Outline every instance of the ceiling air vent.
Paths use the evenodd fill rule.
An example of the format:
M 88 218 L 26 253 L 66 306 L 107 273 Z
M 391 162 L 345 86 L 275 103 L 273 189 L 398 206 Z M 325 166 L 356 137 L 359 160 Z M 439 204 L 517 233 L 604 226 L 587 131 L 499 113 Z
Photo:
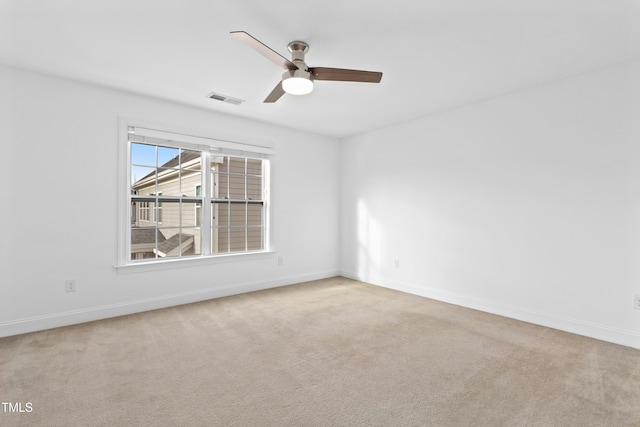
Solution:
M 240 99 L 221 94 L 220 94 L 213 92 L 206 96 L 211 99 L 228 103 L 235 105 L 239 105 L 246 101 L 241 99 Z

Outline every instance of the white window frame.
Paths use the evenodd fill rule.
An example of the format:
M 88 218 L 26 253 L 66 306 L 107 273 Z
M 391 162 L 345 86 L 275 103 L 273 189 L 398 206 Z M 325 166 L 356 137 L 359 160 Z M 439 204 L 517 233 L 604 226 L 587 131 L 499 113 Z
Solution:
M 160 224 L 162 223 L 162 209 L 163 205 L 161 204 L 164 203 L 160 200 L 155 204 L 154 215 L 154 222 L 156 222 Z M 162 192 L 158 192 L 156 196 L 161 197 L 162 196 Z
M 194 208 L 194 224 L 201 227 L 202 209 L 202 202 L 196 202 Z M 197 184 L 194 190 L 194 194 L 198 197 L 202 195 L 202 184 Z
M 173 268 L 184 263 L 197 264 L 217 263 L 273 257 L 274 252 L 271 248 L 270 183 L 270 164 L 275 153 L 273 146 L 270 142 L 252 140 L 248 138 L 233 138 L 247 140 L 241 143 L 231 139 L 199 134 L 198 133 L 145 122 L 120 118 L 119 122 L 118 225 L 118 261 L 116 265 L 117 270 L 122 273 L 138 271 Z M 198 150 L 204 153 L 203 157 L 218 154 L 236 156 L 241 156 L 245 153 L 259 154 L 261 158 L 265 159 L 264 186 L 264 248 L 259 251 L 210 254 L 209 238 L 202 239 L 203 255 L 184 257 L 157 259 L 146 261 L 137 261 L 131 258 L 131 234 L 130 213 L 132 196 L 130 191 L 131 173 L 131 151 L 129 139 L 129 132 L 146 137 L 174 141 L 183 148 Z M 207 203 L 202 203 L 203 214 L 201 226 L 203 230 L 210 225 Z M 208 191 L 208 178 L 202 180 L 201 192 Z

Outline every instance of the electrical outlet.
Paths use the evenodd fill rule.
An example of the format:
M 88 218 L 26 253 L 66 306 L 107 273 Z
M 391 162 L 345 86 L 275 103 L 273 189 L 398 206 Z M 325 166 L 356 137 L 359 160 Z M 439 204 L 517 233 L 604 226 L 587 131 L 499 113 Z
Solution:
M 400 268 L 400 261 L 399 259 L 395 259 L 394 262 L 394 268 Z
M 634 309 L 636 309 L 640 310 L 640 294 L 635 294 L 634 297 Z
M 70 292 L 75 292 L 76 290 L 76 281 L 74 280 L 66 280 L 65 283 L 65 292 L 69 293 Z
M 277 261 L 278 261 L 278 265 L 283 265 L 284 262 L 283 257 L 284 256 L 278 256 Z

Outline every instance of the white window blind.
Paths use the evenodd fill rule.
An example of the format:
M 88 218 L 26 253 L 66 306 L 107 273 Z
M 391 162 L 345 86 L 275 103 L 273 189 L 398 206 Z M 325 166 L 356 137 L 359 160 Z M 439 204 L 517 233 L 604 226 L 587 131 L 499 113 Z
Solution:
M 186 148 L 188 148 L 215 153 L 245 156 L 243 157 L 264 158 L 274 154 L 274 149 L 270 146 L 251 143 L 240 143 L 236 142 L 190 135 L 179 134 L 158 130 L 131 126 L 128 131 L 130 141 L 141 142 L 145 142 L 151 144 L 160 143 L 158 144 L 178 143 Z

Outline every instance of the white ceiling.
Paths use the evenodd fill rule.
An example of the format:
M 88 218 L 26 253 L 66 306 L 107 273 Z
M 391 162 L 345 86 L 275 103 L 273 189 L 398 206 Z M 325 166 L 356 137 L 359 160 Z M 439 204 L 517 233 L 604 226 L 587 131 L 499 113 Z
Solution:
M 217 111 L 341 138 L 626 61 L 640 58 L 640 0 L 328 0 L 312 2 L 293 0 L 0 0 L 0 63 L 146 94 Z M 282 70 L 243 44 L 230 38 L 229 32 L 243 29 L 288 58 L 287 43 L 296 39 L 311 44 L 306 59 L 310 66 L 349 68 L 384 72 L 381 84 L 316 81 L 314 93 L 301 97 L 286 95 L 273 105 L 261 102 L 279 81 Z M 240 107 L 205 98 L 211 91 L 247 100 Z

